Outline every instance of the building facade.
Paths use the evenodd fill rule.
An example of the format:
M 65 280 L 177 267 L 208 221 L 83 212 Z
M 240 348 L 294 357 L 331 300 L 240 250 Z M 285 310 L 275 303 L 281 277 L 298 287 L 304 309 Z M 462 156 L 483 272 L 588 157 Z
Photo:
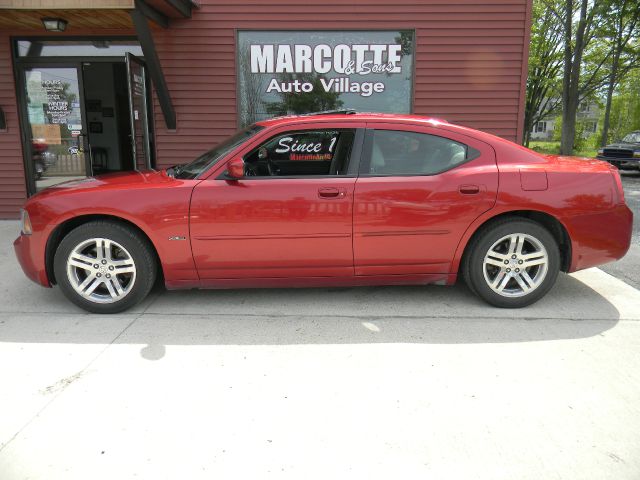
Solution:
M 189 0 L 0 0 L 0 218 L 16 218 L 25 199 L 43 188 L 68 179 L 113 172 L 164 167 L 189 162 L 244 125 L 270 116 L 333 109 L 410 113 L 437 117 L 519 141 L 522 135 L 531 9 L 531 0 L 401 0 L 397 2 L 374 0 L 303 2 L 296 0 L 203 0 L 197 5 Z

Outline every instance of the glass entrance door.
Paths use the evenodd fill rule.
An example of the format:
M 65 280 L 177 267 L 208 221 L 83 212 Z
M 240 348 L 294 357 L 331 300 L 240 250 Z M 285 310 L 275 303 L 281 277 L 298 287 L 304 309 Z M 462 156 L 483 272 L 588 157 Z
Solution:
M 46 39 L 20 39 L 14 41 L 14 60 L 16 67 L 17 88 L 27 188 L 27 193 L 31 195 L 42 189 L 67 180 L 124 171 L 154 168 L 153 120 L 150 111 L 150 87 L 140 45 L 133 39 L 124 37 L 96 37 L 89 39 L 66 38 Z
M 126 58 L 127 74 L 129 95 L 130 111 L 131 133 L 131 144 L 135 167 L 138 170 L 152 169 L 151 163 L 149 131 L 149 125 L 147 101 L 146 68 L 143 61 L 130 53 L 126 53 Z
M 89 151 L 82 103 L 79 66 L 28 66 L 24 65 L 20 70 L 24 98 L 25 134 L 26 143 L 24 146 L 27 158 L 26 170 L 31 191 L 37 191 L 64 181 L 85 177 L 91 174 L 89 158 L 85 153 Z

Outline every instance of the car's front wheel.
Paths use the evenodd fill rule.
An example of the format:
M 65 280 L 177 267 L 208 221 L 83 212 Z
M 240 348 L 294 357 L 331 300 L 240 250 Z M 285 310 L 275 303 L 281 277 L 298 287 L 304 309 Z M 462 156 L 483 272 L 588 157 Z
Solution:
M 560 255 L 557 242 L 548 230 L 532 220 L 511 218 L 495 222 L 479 232 L 470 243 L 463 264 L 463 275 L 469 287 L 480 297 L 494 306 L 510 308 L 518 308 L 532 304 L 544 296 L 551 288 L 555 282 L 560 268 Z
M 65 295 L 74 303 L 84 309 L 94 313 L 115 313 L 123 311 L 137 304 L 147 296 L 155 281 L 157 268 L 152 249 L 147 240 L 133 229 L 123 224 L 107 221 L 92 221 L 76 228 L 66 235 L 57 248 L 54 259 L 54 272 L 57 282 Z

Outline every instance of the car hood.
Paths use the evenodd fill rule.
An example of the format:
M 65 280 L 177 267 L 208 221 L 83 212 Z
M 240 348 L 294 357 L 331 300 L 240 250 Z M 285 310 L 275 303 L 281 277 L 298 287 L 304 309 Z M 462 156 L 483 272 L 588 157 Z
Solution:
M 35 196 L 39 197 L 43 197 L 48 195 L 97 189 L 126 189 L 146 187 L 168 186 L 177 180 L 167 175 L 165 170 L 158 171 L 150 170 L 148 171 L 142 171 L 122 172 L 102 175 L 64 182 L 44 189 Z

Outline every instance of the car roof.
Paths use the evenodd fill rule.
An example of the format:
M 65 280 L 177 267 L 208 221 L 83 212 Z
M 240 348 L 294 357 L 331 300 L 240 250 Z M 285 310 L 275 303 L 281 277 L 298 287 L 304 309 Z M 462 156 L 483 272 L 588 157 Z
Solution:
M 351 121 L 355 122 L 370 121 L 409 122 L 415 123 L 416 122 L 434 124 L 448 124 L 447 120 L 432 117 L 410 114 L 379 113 L 357 112 L 350 111 L 345 113 L 337 112 L 321 112 L 309 114 L 282 116 L 256 122 L 256 124 L 267 127 L 271 127 L 284 124 L 313 123 L 320 121 Z

